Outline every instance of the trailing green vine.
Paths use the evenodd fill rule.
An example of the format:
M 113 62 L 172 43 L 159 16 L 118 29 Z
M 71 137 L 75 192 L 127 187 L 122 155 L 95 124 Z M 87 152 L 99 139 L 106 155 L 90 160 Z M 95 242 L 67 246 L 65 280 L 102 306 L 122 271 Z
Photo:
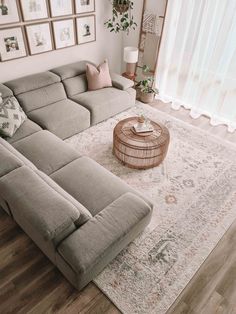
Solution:
M 137 24 L 134 20 L 134 15 L 133 17 L 132 11 L 134 6 L 134 2 L 129 0 L 113 0 L 112 3 L 112 18 L 108 19 L 104 24 L 110 31 L 111 32 L 119 33 L 121 31 L 125 31 L 128 35 L 130 30 L 135 30 L 137 26 Z

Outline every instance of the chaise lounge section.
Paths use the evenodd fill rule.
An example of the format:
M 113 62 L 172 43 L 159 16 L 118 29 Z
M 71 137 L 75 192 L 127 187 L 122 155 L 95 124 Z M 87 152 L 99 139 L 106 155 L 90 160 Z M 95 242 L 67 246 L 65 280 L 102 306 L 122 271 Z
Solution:
M 18 152 L 8 143 L 0 138 L 0 162 L 1 166 L 0 179 L 0 204 L 13 218 L 76 288 L 80 290 L 92 280 L 113 258 L 137 236 L 150 221 L 151 213 L 151 204 L 139 194 L 119 179 L 89 158 L 77 156 L 76 160 L 70 162 L 59 170 L 49 177 Z M 54 135 L 56 141 L 61 141 L 61 151 L 66 150 L 73 154 L 69 146 Z M 45 159 L 42 164 L 44 168 L 48 169 L 52 159 L 49 158 L 48 163 Z M 104 184 L 98 186 L 95 178 Z M 72 167 L 74 174 L 70 173 Z M 69 193 L 71 186 L 73 191 Z M 43 133 L 49 131 L 39 131 Z

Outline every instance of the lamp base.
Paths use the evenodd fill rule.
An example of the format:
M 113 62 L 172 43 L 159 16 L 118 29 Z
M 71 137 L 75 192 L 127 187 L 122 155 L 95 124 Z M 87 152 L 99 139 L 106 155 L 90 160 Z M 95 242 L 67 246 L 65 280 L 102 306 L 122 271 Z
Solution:
M 135 74 L 136 64 L 137 63 L 127 63 L 126 66 L 126 71 L 127 75 L 131 75 L 131 76 Z

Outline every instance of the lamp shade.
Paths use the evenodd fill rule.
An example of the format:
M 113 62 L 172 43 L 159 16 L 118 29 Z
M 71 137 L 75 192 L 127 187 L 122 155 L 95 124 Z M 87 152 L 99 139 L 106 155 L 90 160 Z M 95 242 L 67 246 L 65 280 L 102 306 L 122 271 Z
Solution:
M 138 49 L 135 47 L 125 47 L 124 50 L 124 61 L 127 63 L 136 63 L 138 60 Z

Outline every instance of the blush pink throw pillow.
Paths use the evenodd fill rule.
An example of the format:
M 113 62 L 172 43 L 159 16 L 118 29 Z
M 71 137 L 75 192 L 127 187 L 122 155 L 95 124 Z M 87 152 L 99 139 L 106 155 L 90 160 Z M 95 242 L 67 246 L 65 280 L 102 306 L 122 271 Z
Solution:
M 86 73 L 88 84 L 88 90 L 91 91 L 101 89 L 105 87 L 111 87 L 112 85 L 112 81 L 110 75 L 109 68 L 107 60 L 104 61 L 104 62 L 97 67 L 91 64 L 87 64 Z

